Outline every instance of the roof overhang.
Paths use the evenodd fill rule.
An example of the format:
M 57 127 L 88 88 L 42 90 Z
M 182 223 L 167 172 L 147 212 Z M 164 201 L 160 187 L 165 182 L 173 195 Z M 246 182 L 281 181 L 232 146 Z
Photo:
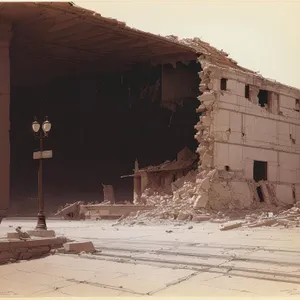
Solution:
M 87 72 L 104 72 L 129 68 L 134 64 L 148 62 L 155 64 L 166 63 L 177 61 L 189 61 L 197 59 L 197 51 L 189 46 L 175 42 L 170 39 L 128 27 L 125 23 L 112 19 L 103 17 L 99 14 L 79 7 L 69 2 L 57 2 L 53 3 L 43 2 L 28 3 L 0 3 L 0 19 L 12 24 L 13 35 L 11 43 L 11 61 L 13 81 L 19 82 L 36 81 L 43 78 L 47 80 L 54 77 Z

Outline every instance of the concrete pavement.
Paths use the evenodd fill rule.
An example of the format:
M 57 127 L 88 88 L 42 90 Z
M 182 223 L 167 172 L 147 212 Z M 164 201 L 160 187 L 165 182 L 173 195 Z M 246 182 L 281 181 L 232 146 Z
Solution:
M 60 221 L 50 220 L 48 224 L 49 229 L 54 229 L 57 234 L 63 234 L 70 238 L 83 241 L 91 240 L 99 251 L 93 255 L 86 254 L 78 255 L 54 255 L 41 259 L 0 266 L 0 297 L 13 296 L 41 297 L 78 296 L 234 296 L 263 296 L 300 297 L 300 247 L 299 229 L 262 228 L 252 229 L 241 228 L 226 232 L 219 231 L 219 225 L 206 222 L 198 224 L 165 224 L 153 226 L 125 226 L 113 227 L 110 221 Z M 0 234 L 17 225 L 25 229 L 32 229 L 35 223 L 31 221 L 4 220 L 0 228 Z

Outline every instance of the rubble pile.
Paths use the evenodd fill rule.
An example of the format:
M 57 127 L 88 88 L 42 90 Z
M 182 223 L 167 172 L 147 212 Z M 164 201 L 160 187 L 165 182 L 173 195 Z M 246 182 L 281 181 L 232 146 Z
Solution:
M 200 215 L 209 215 L 213 217 L 220 216 L 219 210 L 227 211 L 228 207 L 227 202 L 222 208 L 223 201 L 219 201 L 219 198 L 215 190 L 211 188 L 212 184 L 219 180 L 217 170 L 211 170 L 205 171 L 203 170 L 202 172 L 192 171 L 185 176 L 179 179 L 171 184 L 172 189 L 172 193 L 155 192 L 150 189 L 146 189 L 142 196 L 144 202 L 148 205 L 152 205 L 157 207 L 153 210 L 141 213 L 140 216 L 162 219 L 166 219 L 170 218 L 180 220 L 184 220 L 196 218 Z M 238 204 L 232 203 L 231 212 L 232 214 L 234 208 L 239 208 Z M 234 198 L 230 197 L 231 201 L 234 202 Z
M 253 213 L 245 216 L 245 226 L 248 227 L 252 228 L 256 227 L 269 226 L 276 227 L 274 226 L 295 227 L 299 227 L 300 225 L 300 202 L 297 202 L 294 206 L 286 210 L 282 210 L 277 213 L 271 212 L 262 212 L 261 214 L 257 214 Z
M 257 186 L 261 184 L 271 187 L 268 183 L 256 183 L 249 181 L 242 180 L 242 176 L 232 172 L 212 170 L 203 170 L 199 172 L 192 171 L 185 176 L 172 183 L 172 193 L 155 192 L 150 189 L 145 190 L 142 196 L 147 205 L 152 205 L 156 207 L 153 210 L 135 213 L 125 216 L 120 219 L 118 224 L 136 224 L 162 220 L 193 221 L 197 222 L 208 221 L 215 223 L 225 224 L 230 221 L 235 220 L 240 220 L 239 223 L 224 225 L 221 230 L 229 230 L 240 227 L 283 226 L 287 227 L 298 226 L 300 221 L 300 202 L 287 210 L 287 206 L 282 206 L 270 193 L 265 202 L 260 202 L 254 192 Z
M 155 206 L 155 210 L 133 213 L 127 217 L 122 219 L 122 223 L 124 224 L 136 219 L 143 220 L 161 219 L 160 220 L 170 219 L 182 221 L 188 220 L 201 221 L 209 220 L 221 215 L 211 210 L 208 204 L 208 190 L 210 186 L 210 181 L 216 172 L 214 171 L 206 172 L 206 178 L 200 178 L 205 174 L 200 174 L 196 171 L 191 171 L 185 176 L 177 180 L 171 184 L 172 190 L 172 194 L 161 192 L 155 192 L 150 189 L 146 189 L 142 196 L 143 201 L 148 205 Z

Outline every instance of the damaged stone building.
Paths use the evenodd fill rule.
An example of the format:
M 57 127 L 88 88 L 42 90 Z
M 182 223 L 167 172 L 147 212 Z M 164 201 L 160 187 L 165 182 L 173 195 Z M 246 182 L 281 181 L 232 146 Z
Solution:
M 78 194 L 77 187 L 83 186 L 85 179 L 99 187 L 102 179 L 96 180 L 92 170 L 115 170 L 116 177 L 131 173 L 133 162 L 143 156 L 148 148 L 147 139 L 154 145 L 142 159 L 142 168 L 148 165 L 157 165 L 167 159 L 173 160 L 179 151 L 186 147 L 198 154 L 198 167 L 191 180 L 193 192 L 187 194 L 193 199 L 195 207 L 209 207 L 215 209 L 238 207 L 243 208 L 262 203 L 278 205 L 291 204 L 300 199 L 300 148 L 300 106 L 300 90 L 266 79 L 254 72 L 240 66 L 224 52 L 218 50 L 197 38 L 181 40 L 173 36 L 163 37 L 130 28 L 125 24 L 79 7 L 71 3 L 0 3 L 0 123 L 0 216 L 6 216 L 13 193 L 18 187 L 16 180 L 17 172 L 22 182 L 36 173 L 22 163 L 25 155 L 31 158 L 33 149 L 25 145 L 31 134 L 27 132 L 34 115 L 49 115 L 53 124 L 52 140 L 58 142 L 54 147 L 54 157 L 48 168 L 52 170 L 53 189 L 66 188 L 66 178 L 74 181 L 61 197 L 64 203 L 64 195 L 73 189 L 74 194 Z M 105 165 L 106 160 L 113 162 L 118 155 L 124 158 L 117 166 Z M 132 133 L 147 121 L 151 126 L 137 134 Z M 102 142 L 100 146 L 90 145 L 97 136 Z M 153 154 L 162 155 L 155 161 L 150 159 Z M 184 182 L 188 175 L 173 180 Z M 109 177 L 108 184 L 115 184 Z M 151 117 L 144 118 L 151 111 Z M 110 117 L 104 122 L 104 116 Z

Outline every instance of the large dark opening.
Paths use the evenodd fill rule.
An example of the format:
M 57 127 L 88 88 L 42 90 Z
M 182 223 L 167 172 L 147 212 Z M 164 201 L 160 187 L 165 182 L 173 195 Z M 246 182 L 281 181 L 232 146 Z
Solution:
M 267 162 L 261 161 L 254 161 L 253 170 L 253 180 L 254 178 L 255 182 L 258 182 L 262 180 L 267 180 Z M 260 202 L 264 202 L 264 198 L 263 193 L 261 186 L 258 186 L 257 189 L 257 193 L 260 200 Z
M 41 122 L 46 115 L 52 123 L 52 129 L 45 143 L 45 150 L 53 150 L 53 158 L 44 162 L 45 211 L 53 212 L 62 204 L 78 201 L 103 201 L 102 184 L 113 185 L 117 201 L 133 200 L 133 178 L 121 179 L 121 175 L 132 174 L 136 157 L 141 167 L 159 164 L 167 160 L 176 159 L 177 153 L 185 147 L 196 152 L 197 142 L 194 138 L 195 131 L 194 127 L 198 120 L 196 109 L 200 103 L 197 99 L 198 93 L 200 65 L 192 61 L 188 65 L 177 63 L 176 68 L 168 64 L 153 67 L 147 63 L 137 65 L 125 72 L 100 73 L 82 77 L 76 74 L 54 80 L 42 86 L 13 86 L 11 100 L 11 212 L 36 212 L 37 206 L 35 199 L 37 192 L 37 162 L 32 160 L 32 152 L 38 148 L 38 143 L 34 139 L 31 129 L 32 118 L 36 115 Z M 19 204 L 26 203 L 26 207 Z
M 260 90 L 258 94 L 259 104 L 261 107 L 265 107 L 264 106 L 269 104 L 269 92 L 265 90 Z

